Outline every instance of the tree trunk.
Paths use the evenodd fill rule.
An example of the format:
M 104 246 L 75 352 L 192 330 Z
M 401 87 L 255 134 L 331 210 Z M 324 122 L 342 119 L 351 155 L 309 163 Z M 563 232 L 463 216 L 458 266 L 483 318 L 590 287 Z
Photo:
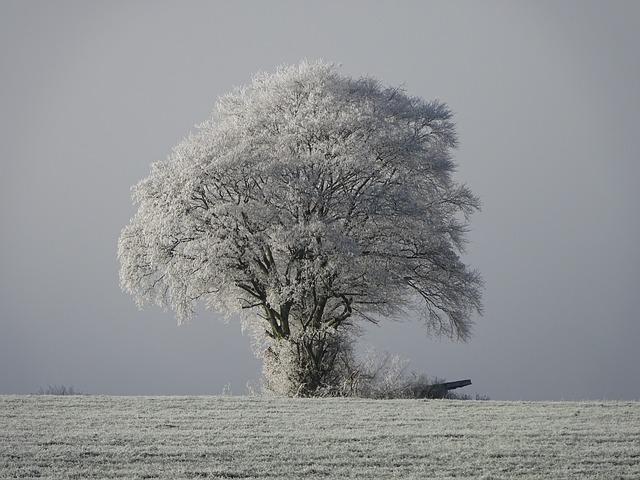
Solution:
M 344 335 L 334 332 L 312 330 L 297 336 L 291 336 L 287 338 L 274 339 L 264 359 L 264 373 L 267 389 L 279 395 L 294 396 L 333 396 L 341 394 L 342 388 L 346 373 L 344 367 L 352 353 L 351 344 Z

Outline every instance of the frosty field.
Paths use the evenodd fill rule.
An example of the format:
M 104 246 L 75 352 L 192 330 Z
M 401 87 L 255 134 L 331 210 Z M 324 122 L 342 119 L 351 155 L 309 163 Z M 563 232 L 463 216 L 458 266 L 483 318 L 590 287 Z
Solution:
M 488 402 L 431 400 L 273 399 L 254 397 L 214 397 L 0 396 L 0 478 L 244 478 L 401 478 L 564 479 L 569 478 L 640 479 L 640 402 Z

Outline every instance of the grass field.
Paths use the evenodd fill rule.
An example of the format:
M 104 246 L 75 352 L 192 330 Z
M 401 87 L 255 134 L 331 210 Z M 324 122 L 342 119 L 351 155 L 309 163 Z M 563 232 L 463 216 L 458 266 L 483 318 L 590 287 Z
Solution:
M 390 478 L 443 479 L 448 478 L 515 479 L 640 479 L 640 402 L 607 402 L 563 403 L 420 400 L 274 399 L 255 397 L 214 397 L 0 396 L 0 478 L 167 478 L 292 478 Z

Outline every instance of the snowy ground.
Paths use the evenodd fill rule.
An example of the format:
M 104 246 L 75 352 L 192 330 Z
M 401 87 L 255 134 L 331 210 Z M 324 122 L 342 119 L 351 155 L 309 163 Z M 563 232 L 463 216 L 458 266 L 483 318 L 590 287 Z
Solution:
M 567 478 L 640 479 L 640 402 L 549 403 L 452 401 L 430 400 L 373 401 L 334 399 L 275 399 L 236 397 L 103 397 L 0 396 L 0 478 L 210 478 L 402 478 L 563 479 Z

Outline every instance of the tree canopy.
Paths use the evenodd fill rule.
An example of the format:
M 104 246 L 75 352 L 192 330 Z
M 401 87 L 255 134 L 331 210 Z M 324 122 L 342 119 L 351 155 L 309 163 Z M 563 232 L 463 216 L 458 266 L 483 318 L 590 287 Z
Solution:
M 415 313 L 423 319 L 431 333 L 465 339 L 469 336 L 473 313 L 481 311 L 481 277 L 461 261 L 470 214 L 479 208 L 479 201 L 467 187 L 451 178 L 455 168 L 451 153 L 457 142 L 452 113 L 444 103 L 413 97 L 401 89 L 386 87 L 373 78 L 353 79 L 340 74 L 335 64 L 304 62 L 299 65 L 279 68 L 274 74 L 258 73 L 250 84 L 220 98 L 213 115 L 177 146 L 167 160 L 153 164 L 151 174 L 133 189 L 138 211 L 120 235 L 119 250 L 121 286 L 142 305 L 151 301 L 175 311 L 180 322 L 191 318 L 198 300 L 216 311 L 253 313 L 267 349 L 276 353 L 275 345 L 285 342 L 304 365 L 322 364 L 324 356 L 336 357 L 343 343 L 326 340 L 364 320 L 375 321 Z M 308 345 L 301 338 L 313 338 Z

